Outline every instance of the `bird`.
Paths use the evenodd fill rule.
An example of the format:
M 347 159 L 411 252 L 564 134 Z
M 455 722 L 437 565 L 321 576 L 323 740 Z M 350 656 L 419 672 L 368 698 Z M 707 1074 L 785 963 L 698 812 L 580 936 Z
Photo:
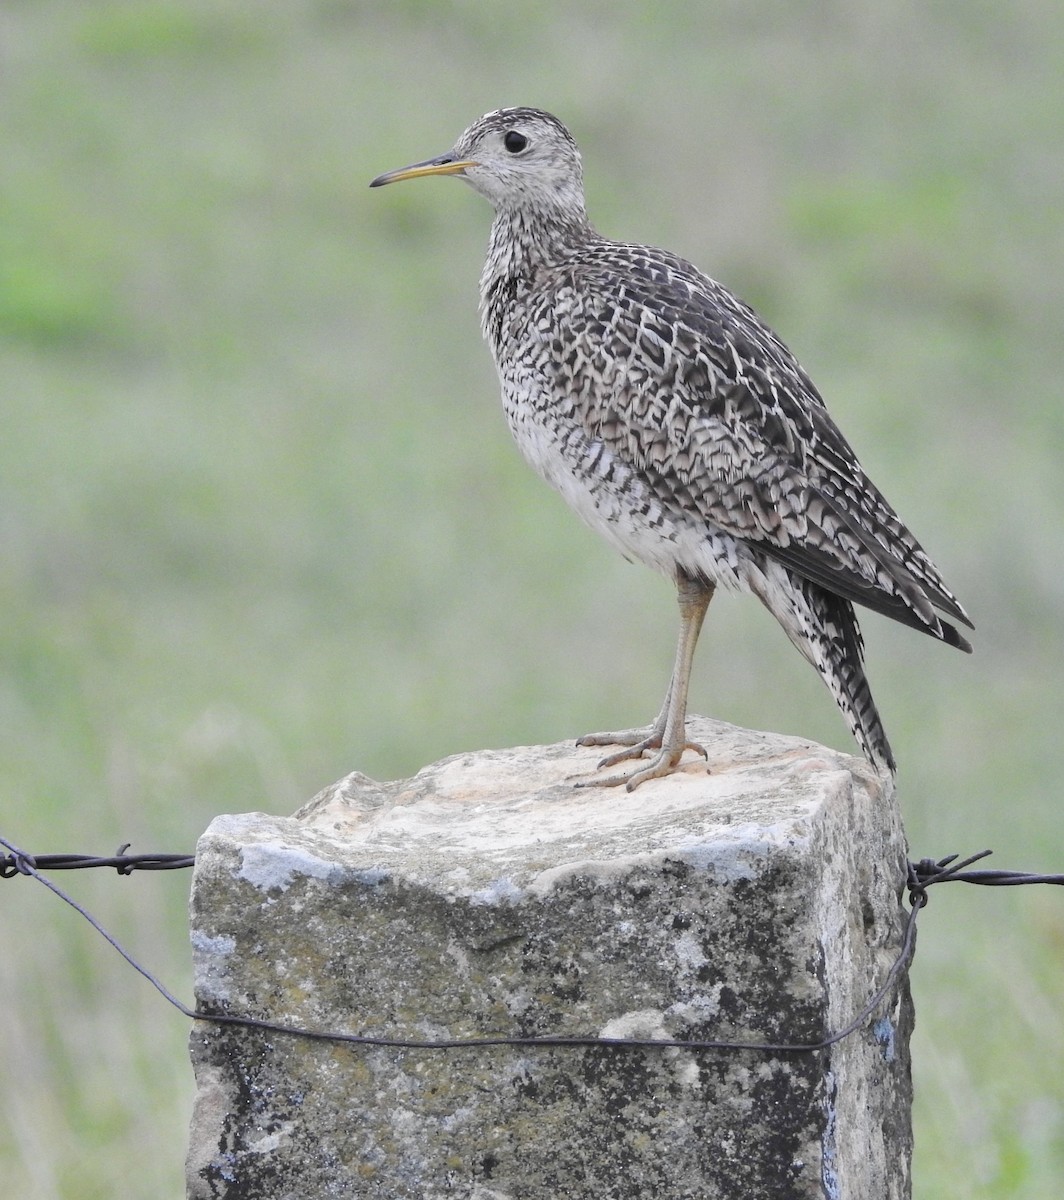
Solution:
M 751 307 L 682 257 L 668 251 L 604 237 L 587 216 L 581 155 L 571 133 L 556 116 L 537 108 L 508 106 L 477 119 L 447 152 L 373 178 L 371 188 L 428 176 L 456 176 L 489 201 L 495 210 L 480 285 L 480 321 L 496 365 L 507 423 L 524 458 L 589 526 L 627 557 L 669 577 L 676 586 L 680 623 L 674 665 L 662 708 L 650 728 L 584 735 L 577 745 L 621 748 L 598 762 L 599 772 L 636 760 L 636 770 L 592 777 L 585 785 L 636 787 L 676 771 L 686 750 L 709 754 L 685 735 L 688 694 L 695 649 L 707 609 L 717 587 L 756 595 L 828 687 L 867 760 L 893 779 L 898 768 L 865 674 L 863 641 L 854 607 L 857 603 L 968 653 L 972 647 L 952 622 L 975 627 L 934 564 L 868 476 L 797 358 Z

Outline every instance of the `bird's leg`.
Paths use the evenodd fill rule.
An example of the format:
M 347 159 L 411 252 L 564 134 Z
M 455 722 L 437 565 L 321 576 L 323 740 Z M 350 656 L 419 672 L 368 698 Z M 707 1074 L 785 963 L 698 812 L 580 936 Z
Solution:
M 631 758 L 640 758 L 644 752 L 657 749 L 659 753 L 648 765 L 630 776 L 611 776 L 604 779 L 591 779 L 576 786 L 616 786 L 622 784 L 630 791 L 646 780 L 666 775 L 675 770 L 685 749 L 692 749 L 708 757 L 703 747 L 686 739 L 685 724 L 688 691 L 694 654 L 704 617 L 714 591 L 714 586 L 678 572 L 677 585 L 681 624 L 672 676 L 661 712 L 647 736 L 640 731 L 591 735 L 580 738 L 577 745 L 620 744 L 626 748 L 600 761 L 599 768 L 609 767 Z

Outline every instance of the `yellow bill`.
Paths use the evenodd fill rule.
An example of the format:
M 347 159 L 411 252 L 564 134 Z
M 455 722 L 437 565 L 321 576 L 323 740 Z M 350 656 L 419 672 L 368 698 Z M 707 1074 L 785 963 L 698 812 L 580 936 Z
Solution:
M 385 173 L 372 180 L 369 186 L 376 187 L 404 180 L 434 175 L 450 175 L 463 173 L 467 168 L 477 166 L 476 161 L 456 159 L 452 152 Z

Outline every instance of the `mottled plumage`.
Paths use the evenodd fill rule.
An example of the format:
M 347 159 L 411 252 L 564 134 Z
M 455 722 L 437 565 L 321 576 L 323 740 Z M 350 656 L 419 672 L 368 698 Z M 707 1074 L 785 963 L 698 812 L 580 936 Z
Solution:
M 866 475 L 795 356 L 747 305 L 682 258 L 658 249 L 605 239 L 592 228 L 585 213 L 580 155 L 571 136 L 555 117 L 535 109 L 513 108 L 490 113 L 471 126 L 448 154 L 377 178 L 374 185 L 427 174 L 458 174 L 492 202 L 496 214 L 481 282 L 481 321 L 498 369 L 507 421 L 524 456 L 591 526 L 626 555 L 668 575 L 678 583 L 682 625 L 676 663 L 663 710 L 649 734 L 593 734 L 581 742 L 627 746 L 602 766 L 658 749 L 655 760 L 632 776 L 595 781 L 634 785 L 674 769 L 685 747 L 684 724 L 690 663 L 704 612 L 717 585 L 756 594 L 827 683 L 865 754 L 878 766 L 894 771 L 894 760 L 864 674 L 854 601 L 963 649 L 971 648 L 945 616 L 971 624 L 934 565 Z

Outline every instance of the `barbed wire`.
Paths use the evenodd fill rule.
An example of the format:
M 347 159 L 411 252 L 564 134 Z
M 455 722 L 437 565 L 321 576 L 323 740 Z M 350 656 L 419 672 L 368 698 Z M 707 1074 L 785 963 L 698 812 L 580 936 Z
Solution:
M 816 1042 L 765 1042 L 712 1039 L 618 1038 L 591 1035 L 557 1036 L 492 1035 L 442 1039 L 419 1039 L 355 1034 L 343 1031 L 309 1029 L 240 1014 L 211 1012 L 188 1007 L 117 941 L 115 937 L 84 907 L 40 871 L 105 867 L 127 876 L 136 870 L 186 869 L 194 865 L 195 855 L 165 854 L 127 854 L 129 843 L 123 844 L 114 855 L 103 857 L 68 854 L 36 856 L 23 851 L 0 835 L 0 842 L 10 853 L 0 860 L 0 878 L 32 877 L 81 915 L 135 971 L 148 981 L 167 1002 L 190 1020 L 253 1029 L 291 1037 L 372 1047 L 411 1050 L 452 1050 L 494 1047 L 550 1048 L 679 1049 L 694 1051 L 745 1051 L 776 1054 L 820 1052 L 858 1032 L 886 1000 L 913 959 L 918 915 L 928 902 L 928 888 L 942 882 L 964 882 L 985 886 L 1012 886 L 1036 884 L 1064 885 L 1064 874 L 1041 874 L 1003 870 L 968 870 L 993 852 L 987 849 L 959 861 L 956 853 L 939 860 L 925 859 L 907 864 L 906 888 L 910 907 L 898 953 L 879 988 L 850 1022 Z
M 112 856 L 101 857 L 79 854 L 31 855 L 15 849 L 7 857 L 0 857 L 0 878 L 12 878 L 22 874 L 33 874 L 23 869 L 26 864 L 40 870 L 73 870 L 97 868 L 113 868 L 121 875 L 128 875 L 137 870 L 155 871 L 192 868 L 195 861 L 195 855 L 175 854 L 126 853 L 131 843 L 123 843 Z M 0 843 L 12 850 L 11 844 L 0 837 Z
M 128 875 L 139 870 L 156 871 L 192 868 L 195 863 L 195 855 L 175 853 L 127 853 L 131 843 L 124 843 L 112 855 L 62 854 L 33 855 L 19 849 L 0 836 L 0 844 L 12 851 L 6 856 L 0 856 L 0 879 L 34 873 L 23 868 L 25 863 L 39 870 L 75 870 L 93 868 L 114 868 L 119 875 Z M 994 851 L 984 850 L 953 866 L 958 855 L 951 855 L 940 860 L 926 859 L 908 863 L 907 889 L 913 901 L 912 891 L 937 882 L 964 882 L 986 886 L 1012 886 L 1028 884 L 1064 885 L 1064 874 L 1043 874 L 1000 869 L 969 871 L 966 867 L 991 855 Z

